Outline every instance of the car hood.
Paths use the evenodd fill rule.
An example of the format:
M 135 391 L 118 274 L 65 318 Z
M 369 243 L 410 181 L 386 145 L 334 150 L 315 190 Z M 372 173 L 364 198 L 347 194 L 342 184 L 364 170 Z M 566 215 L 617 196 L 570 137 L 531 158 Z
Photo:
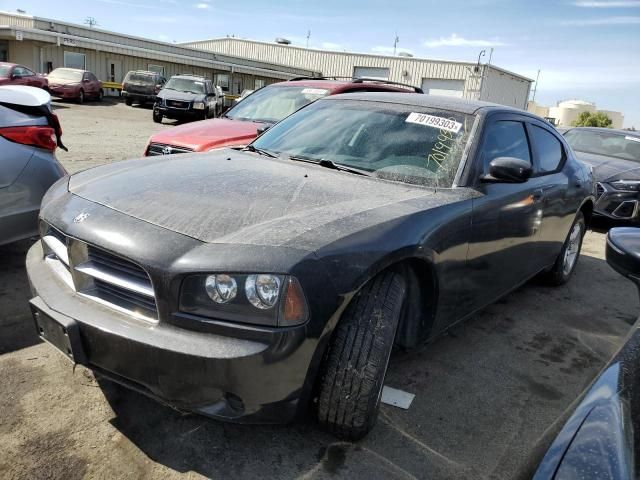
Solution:
M 416 207 L 389 208 L 404 201 L 425 197 L 430 207 L 459 200 L 459 195 L 438 194 L 431 189 L 373 179 L 299 162 L 267 158 L 227 149 L 208 154 L 185 154 L 116 163 L 81 172 L 71 177 L 69 187 L 70 193 L 138 219 L 188 236 L 204 242 L 288 246 L 311 250 L 315 248 L 295 242 L 297 237 L 315 230 L 314 241 L 340 237 L 346 233 L 342 219 L 362 214 L 362 218 L 348 222 L 349 228 L 358 230 L 380 224 L 385 219 L 394 220 L 406 213 L 413 213 Z M 419 208 L 425 209 L 423 201 Z
M 238 145 L 245 145 L 251 142 L 257 135 L 257 130 L 262 124 L 249 121 L 243 121 L 220 118 L 194 122 L 164 130 L 151 137 L 150 142 L 185 147 L 197 152 L 207 151 L 213 148 Z
M 157 97 L 161 99 L 181 101 L 188 101 L 201 100 L 205 98 L 205 95 L 202 93 L 196 93 L 184 92 L 175 90 L 167 89 L 163 89 L 158 93 Z
M 49 77 L 48 79 L 50 86 L 74 85 L 79 85 L 81 82 L 77 80 L 69 80 Z
M 586 164 L 592 167 L 595 181 L 600 182 L 609 182 L 622 179 L 629 180 L 640 180 L 640 163 L 634 161 L 621 159 L 614 157 L 575 151 L 576 157 Z

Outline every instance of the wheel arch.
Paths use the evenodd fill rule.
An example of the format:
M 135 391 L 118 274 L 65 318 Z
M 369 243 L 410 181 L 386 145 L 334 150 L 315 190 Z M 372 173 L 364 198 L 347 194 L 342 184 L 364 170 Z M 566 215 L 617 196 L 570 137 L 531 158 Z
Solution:
M 578 210 L 578 212 L 582 212 L 584 216 L 587 228 L 589 228 L 593 217 L 594 208 L 595 204 L 593 197 L 588 197 L 583 201 Z

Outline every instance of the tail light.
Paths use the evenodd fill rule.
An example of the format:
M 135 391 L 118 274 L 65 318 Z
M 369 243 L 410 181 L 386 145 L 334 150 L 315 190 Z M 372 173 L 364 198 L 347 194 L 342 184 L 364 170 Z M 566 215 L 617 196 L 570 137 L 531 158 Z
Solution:
M 56 131 L 52 128 L 48 126 L 21 126 L 19 127 L 10 127 L 0 128 L 0 136 L 12 142 L 36 147 L 48 150 L 53 152 L 57 148 L 56 137 Z

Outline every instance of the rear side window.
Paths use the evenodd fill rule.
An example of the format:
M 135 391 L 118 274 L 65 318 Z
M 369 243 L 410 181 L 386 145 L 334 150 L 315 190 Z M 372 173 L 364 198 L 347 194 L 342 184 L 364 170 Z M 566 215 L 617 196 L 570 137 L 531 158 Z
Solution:
M 483 149 L 485 168 L 487 168 L 490 162 L 499 157 L 514 157 L 525 161 L 531 163 L 531 159 L 529 146 L 525 130 L 524 124 L 516 121 L 499 121 L 489 126 Z
M 554 135 L 539 127 L 535 126 L 531 126 L 531 140 L 535 147 L 538 157 L 539 171 L 544 172 L 552 172 L 557 170 L 563 158 L 563 151 L 562 146 L 558 139 L 556 139 Z

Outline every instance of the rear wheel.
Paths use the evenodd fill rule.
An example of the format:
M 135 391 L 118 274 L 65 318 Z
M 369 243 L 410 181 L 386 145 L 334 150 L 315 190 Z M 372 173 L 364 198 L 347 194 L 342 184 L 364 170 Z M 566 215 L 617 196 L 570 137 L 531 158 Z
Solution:
M 163 115 L 159 112 L 155 110 L 153 112 L 153 121 L 156 123 L 162 123 Z
M 546 280 L 550 285 L 559 286 L 567 283 L 574 271 L 579 258 L 583 239 L 586 232 L 586 225 L 584 216 L 582 212 L 578 212 L 567 238 L 557 259 L 553 267 L 546 275 Z
M 364 437 L 372 428 L 377 417 L 384 380 L 406 291 L 404 278 L 397 272 L 389 271 L 381 274 L 369 282 L 355 297 L 345 311 L 333 335 L 320 379 L 318 406 L 318 418 L 321 425 L 327 430 L 340 438 L 354 440 Z

